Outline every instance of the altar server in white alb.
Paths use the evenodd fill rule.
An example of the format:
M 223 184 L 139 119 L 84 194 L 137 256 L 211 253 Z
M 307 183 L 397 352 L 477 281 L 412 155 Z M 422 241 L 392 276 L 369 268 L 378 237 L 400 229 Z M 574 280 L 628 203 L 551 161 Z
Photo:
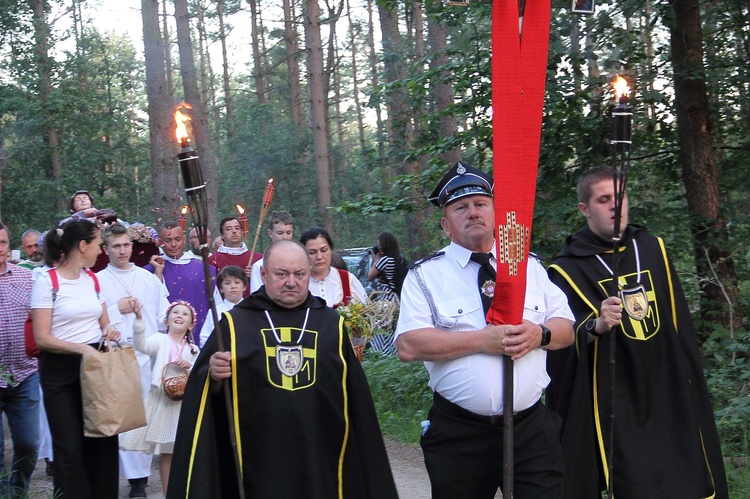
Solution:
M 147 335 L 153 334 L 164 328 L 164 314 L 169 304 L 166 287 L 155 275 L 130 262 L 133 246 L 131 237 L 126 227 L 118 223 L 107 227 L 103 233 L 104 250 L 109 258 L 108 266 L 97 273 L 101 286 L 102 297 L 105 299 L 110 321 L 117 325 L 127 343 L 132 343 L 133 327 L 136 309 L 142 306 L 142 313 L 146 326 Z M 129 498 L 146 497 L 145 487 L 150 473 L 152 455 L 141 452 L 121 451 L 119 452 L 120 462 L 120 473 L 128 479 L 131 487 Z M 136 350 L 144 400 L 149 393 L 151 374 L 151 363 L 148 355 Z

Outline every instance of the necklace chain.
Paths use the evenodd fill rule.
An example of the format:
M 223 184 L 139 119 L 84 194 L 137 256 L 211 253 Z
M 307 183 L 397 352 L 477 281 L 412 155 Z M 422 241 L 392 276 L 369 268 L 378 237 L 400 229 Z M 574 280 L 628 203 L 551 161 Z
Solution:
M 641 267 L 640 262 L 639 251 L 637 242 L 634 237 L 632 241 L 634 248 L 636 260 L 637 284 L 641 284 Z M 596 257 L 609 273 L 610 275 L 614 275 L 613 271 L 607 263 L 597 253 Z M 613 253 L 613 258 L 618 258 L 618 255 Z M 616 283 L 618 287 L 619 287 L 619 283 Z
M 267 318 L 270 326 L 275 338 L 279 344 L 282 342 L 273 323 L 270 316 L 268 310 L 264 311 Z M 305 319 L 302 328 L 302 330 L 298 339 L 297 344 L 300 344 L 304 335 L 309 316 L 310 309 L 308 308 L 306 311 Z
M 132 275 L 131 284 L 129 289 L 122 280 L 109 268 L 106 268 L 109 272 L 117 281 L 123 288 L 126 292 L 128 296 L 132 296 L 132 291 L 135 283 L 136 275 L 132 266 L 129 271 Z

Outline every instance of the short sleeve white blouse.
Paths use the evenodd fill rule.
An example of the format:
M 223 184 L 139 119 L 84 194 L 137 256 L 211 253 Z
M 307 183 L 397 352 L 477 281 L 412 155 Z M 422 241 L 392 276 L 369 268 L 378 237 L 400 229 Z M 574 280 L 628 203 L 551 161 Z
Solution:
M 43 273 L 34 281 L 31 298 L 31 309 L 52 309 L 52 315 L 51 334 L 56 338 L 76 343 L 92 344 L 100 340 L 102 332 L 99 323 L 103 308 L 104 298 L 97 295 L 94 280 L 82 269 L 77 279 L 71 280 L 63 278 L 58 272 L 59 289 L 53 304 L 52 291 L 52 283 L 48 272 Z

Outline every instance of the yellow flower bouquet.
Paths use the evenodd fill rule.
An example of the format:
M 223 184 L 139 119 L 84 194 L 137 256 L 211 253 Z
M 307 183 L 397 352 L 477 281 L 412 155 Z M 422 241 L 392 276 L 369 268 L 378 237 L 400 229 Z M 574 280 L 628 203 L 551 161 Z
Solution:
M 399 308 L 399 302 L 397 297 L 391 293 L 375 292 L 370 295 L 370 300 L 365 304 L 353 300 L 346 306 L 338 307 L 337 312 L 342 316 L 355 352 L 360 361 L 362 360 L 365 346 L 374 335 L 386 333 L 395 326 Z M 383 297 L 377 296 L 383 293 Z

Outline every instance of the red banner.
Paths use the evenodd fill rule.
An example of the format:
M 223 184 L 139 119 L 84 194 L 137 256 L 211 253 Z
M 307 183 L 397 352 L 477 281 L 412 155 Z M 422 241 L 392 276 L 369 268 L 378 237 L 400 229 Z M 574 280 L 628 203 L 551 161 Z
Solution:
M 520 32 L 517 0 L 494 0 L 492 26 L 492 95 L 493 117 L 494 195 L 498 265 L 495 292 L 492 305 L 487 315 L 488 324 L 520 324 L 522 320 L 526 283 L 526 271 L 534 207 L 545 85 L 550 21 L 550 0 L 527 0 L 521 36 Z

